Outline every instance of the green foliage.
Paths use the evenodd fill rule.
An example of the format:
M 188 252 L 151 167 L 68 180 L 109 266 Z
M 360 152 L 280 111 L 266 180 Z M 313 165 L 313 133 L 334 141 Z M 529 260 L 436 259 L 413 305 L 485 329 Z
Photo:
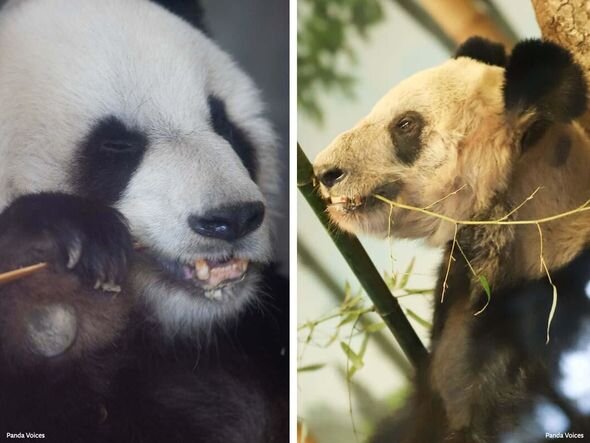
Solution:
M 353 62 L 357 59 L 349 42 L 351 33 L 356 33 L 365 39 L 369 28 L 382 20 L 384 16 L 381 0 L 300 0 L 299 5 L 298 57 L 298 99 L 299 109 L 318 122 L 323 122 L 323 114 L 318 99 L 318 91 L 324 89 L 336 89 L 348 96 L 352 96 L 352 87 L 355 81 L 354 77 L 338 68 L 338 57 L 343 53 Z
M 366 304 L 367 296 L 360 290 L 354 293 L 347 281 L 344 286 L 344 299 L 336 310 L 318 318 L 301 324 L 298 329 L 300 336 L 301 350 L 298 361 L 301 363 L 306 346 L 312 344 L 323 348 L 327 348 L 338 342 L 345 356 L 348 368 L 347 375 L 348 382 L 365 365 L 364 358 L 371 336 L 386 328 L 386 324 L 382 321 L 374 322 L 364 318 L 366 314 L 375 313 L 375 307 Z M 416 289 L 408 287 L 409 280 L 414 270 L 415 259 L 412 259 L 404 272 L 390 274 L 384 272 L 384 279 L 387 283 L 393 297 L 400 298 L 418 295 L 427 295 L 432 293 L 432 289 Z M 413 310 L 405 309 L 406 314 L 424 328 L 428 329 L 432 327 L 431 323 L 417 315 Z M 299 367 L 297 372 L 312 372 L 326 368 L 326 363 L 314 363 Z M 318 326 L 329 324 L 330 335 L 322 340 L 314 339 Z M 362 337 L 359 346 L 352 345 L 352 338 L 358 336 Z M 359 323 L 361 319 L 365 321 Z

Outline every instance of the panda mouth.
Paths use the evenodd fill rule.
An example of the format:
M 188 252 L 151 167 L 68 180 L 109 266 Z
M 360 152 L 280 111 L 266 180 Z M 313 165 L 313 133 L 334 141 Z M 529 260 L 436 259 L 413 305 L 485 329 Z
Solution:
M 173 277 L 176 281 L 181 282 L 189 287 L 200 289 L 204 296 L 212 300 L 221 300 L 223 293 L 223 289 L 242 282 L 246 277 L 251 266 L 250 260 L 233 256 L 218 258 L 205 258 L 201 257 L 189 262 L 184 262 L 171 260 L 161 257 L 157 257 L 157 261 L 170 277 Z
M 232 258 L 221 260 L 204 259 L 200 258 L 195 261 L 194 265 L 184 265 L 182 270 L 185 280 L 196 282 L 206 290 L 212 290 L 219 289 L 230 284 L 243 280 L 247 272 L 249 264 L 249 260 L 236 258 Z
M 365 195 L 344 196 L 340 195 L 336 196 L 331 196 L 326 199 L 326 203 L 329 210 L 344 214 L 348 214 L 363 211 L 369 211 L 384 203 L 375 196 L 378 195 L 391 200 L 395 199 L 401 190 L 401 184 L 398 180 L 384 185 L 378 186 Z

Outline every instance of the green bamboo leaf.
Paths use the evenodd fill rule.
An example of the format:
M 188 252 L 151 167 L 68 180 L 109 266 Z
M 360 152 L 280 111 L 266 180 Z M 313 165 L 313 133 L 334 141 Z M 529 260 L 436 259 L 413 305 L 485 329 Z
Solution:
M 348 281 L 347 280 L 344 284 L 344 301 L 345 303 L 348 301 L 351 296 L 351 287 Z
M 491 300 L 491 291 L 489 283 L 486 277 L 480 274 L 479 279 L 480 283 L 484 290 L 487 298 L 486 302 L 483 308 L 476 312 L 474 315 L 478 315 L 482 313 L 487 307 L 489 304 Z
M 385 328 L 386 328 L 386 324 L 383 322 L 379 322 L 381 323 L 372 323 L 365 327 L 364 331 L 369 334 L 377 332 Z
M 353 322 L 357 320 L 360 314 L 359 315 L 358 311 L 354 311 L 356 312 L 350 313 L 343 318 L 340 322 L 337 327 L 340 327 L 346 324 Z
M 432 324 L 418 315 L 413 311 L 410 309 L 405 309 L 406 314 L 422 326 L 428 329 L 432 329 Z
M 491 299 L 491 292 L 489 283 L 486 277 L 482 275 L 480 277 L 479 275 L 479 280 L 487 295 L 488 299 Z
M 352 368 L 361 369 L 364 365 L 364 363 L 361 357 L 351 349 L 349 345 L 344 342 L 340 342 L 341 347 L 343 351 L 347 357 L 350 362 Z
M 341 311 L 345 312 L 350 310 L 354 308 L 364 299 L 363 295 L 359 295 L 352 297 L 344 303 L 341 306 Z
M 325 364 L 321 364 L 317 363 L 319 364 L 313 364 L 300 367 L 296 370 L 299 372 L 311 372 L 319 370 L 325 367 L 327 365 Z
M 399 286 L 399 289 L 404 289 L 407 285 L 409 279 L 413 271 L 415 263 L 415 257 L 413 257 L 410 262 L 405 272 L 402 276 Z

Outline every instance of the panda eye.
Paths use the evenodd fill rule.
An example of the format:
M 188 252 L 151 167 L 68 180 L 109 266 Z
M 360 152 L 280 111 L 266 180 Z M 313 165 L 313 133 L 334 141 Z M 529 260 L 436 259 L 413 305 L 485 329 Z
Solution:
M 129 153 L 134 152 L 138 150 L 138 146 L 132 142 L 126 141 L 111 140 L 107 140 L 102 143 L 100 147 L 102 151 L 118 153 L 123 153 L 127 152 Z
M 413 131 L 416 125 L 415 121 L 410 117 L 402 117 L 404 118 L 400 119 L 396 126 L 400 130 L 405 133 L 409 133 Z

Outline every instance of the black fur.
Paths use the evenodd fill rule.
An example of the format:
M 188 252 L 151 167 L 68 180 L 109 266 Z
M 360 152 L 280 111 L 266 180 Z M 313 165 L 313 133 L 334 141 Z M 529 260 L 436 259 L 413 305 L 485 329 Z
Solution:
M 463 57 L 468 57 L 493 66 L 505 67 L 507 61 L 505 49 L 502 44 L 493 42 L 478 36 L 467 39 L 463 44 L 460 45 L 455 54 L 454 58 Z
M 94 201 L 75 196 L 57 193 L 42 193 L 23 196 L 15 200 L 0 216 L 0 233 L 5 236 L 24 236 L 28 238 L 48 234 L 60 251 L 60 264 L 64 269 L 72 252 L 80 246 L 82 252 L 73 269 L 86 283 L 93 284 L 97 281 L 120 283 L 126 274 L 128 259 L 132 249 L 132 240 L 123 216 L 113 209 Z M 39 251 L 33 250 L 30 260 L 43 261 Z M 22 266 L 35 263 L 22 263 Z
M 208 101 L 211 119 L 215 132 L 224 138 L 232 147 L 248 171 L 253 180 L 256 180 L 257 168 L 257 163 L 255 155 L 255 148 L 248 139 L 245 133 L 231 121 L 227 114 L 224 101 L 214 96 L 209 96 Z
M 422 149 L 421 135 L 424 124 L 424 120 L 421 114 L 417 112 L 410 111 L 393 120 L 389 126 L 389 133 L 394 146 L 396 156 L 401 162 L 407 166 L 411 166 L 416 161 L 420 154 Z
M 172 343 L 160 340 L 162 335 L 157 326 L 146 327 L 136 333 L 132 346 L 139 360 L 120 377 L 118 402 L 109 407 L 114 426 L 118 426 L 118 419 L 131 420 L 130 427 L 149 441 L 158 442 L 165 441 L 176 442 L 193 441 L 206 443 L 277 442 L 288 442 L 288 367 L 288 282 L 278 276 L 271 268 L 265 274 L 263 291 L 270 295 L 265 301 L 264 313 L 252 307 L 235 323 L 227 326 L 227 330 L 217 330 L 212 337 L 194 337 L 189 341 L 176 340 Z
M 207 31 L 204 19 L 204 12 L 199 0 L 152 0 L 153 2 L 158 4 L 182 18 L 197 28 L 205 32 Z
M 78 276 L 64 269 L 61 237 L 54 235 L 55 209 L 62 214 L 63 220 L 72 217 L 65 225 L 76 228 L 83 202 L 80 198 L 54 194 L 42 194 L 19 199 L 0 215 L 0 272 L 44 260 L 49 267 L 31 276 L 0 286 L 0 436 L 10 432 L 30 432 L 43 433 L 47 442 L 200 442 L 204 443 L 283 442 L 288 440 L 288 337 L 288 282 L 270 268 L 264 272 L 262 291 L 263 310 L 253 306 L 238 319 L 203 336 L 172 339 L 166 336 L 143 303 L 137 303 L 131 290 L 124 283 L 123 293 L 115 295 L 94 289 Z M 31 320 L 30 314 L 40 306 L 57 306 L 72 306 L 77 320 L 77 334 L 74 343 L 55 357 L 46 358 L 29 346 L 28 326 Z M 107 226 L 114 211 L 99 212 L 100 207 L 84 215 L 95 217 L 95 223 Z M 37 222 L 48 229 L 32 228 L 31 212 L 35 212 Z M 46 327 L 48 335 L 60 330 L 61 322 Z M 54 221 L 44 225 L 46 218 Z
M 552 165 L 555 167 L 560 167 L 564 165 L 567 161 L 570 155 L 572 146 L 572 141 L 570 137 L 566 135 L 561 135 L 554 147 L 554 155 Z
M 561 375 L 560 363 L 565 355 L 590 339 L 585 325 L 590 317 L 590 299 L 586 293 L 590 280 L 590 250 L 586 250 L 564 268 L 552 274 L 552 278 L 559 291 L 558 309 L 551 328 L 549 345 L 545 343 L 547 323 L 552 301 L 552 288 L 546 278 L 530 281 L 518 281 L 503 289 L 493 290 L 490 305 L 475 318 L 476 306 L 464 312 L 461 322 L 467 325 L 468 339 L 456 343 L 466 364 L 456 370 L 468 373 L 446 373 L 448 380 L 457 380 L 457 375 L 473 382 L 455 395 L 472 391 L 471 402 L 465 402 L 459 410 L 448 411 L 438 392 L 432 388 L 430 373 L 436 370 L 432 362 L 417 374 L 416 391 L 406 406 L 392 419 L 382 424 L 371 442 L 378 443 L 393 441 L 403 443 L 444 442 L 487 442 L 508 441 L 544 441 L 546 432 L 551 432 L 549 425 L 535 417 L 535 407 L 548 404 L 568 418 L 568 426 L 562 431 L 590 434 L 590 415 L 577 406 L 560 388 Z M 456 256 L 457 262 L 453 264 L 444 303 L 436 303 L 432 336 L 433 353 L 448 328 L 449 312 L 455 307 L 467 301 L 469 292 L 468 268 L 464 258 Z M 471 417 L 468 427 L 451 430 L 448 419 L 462 414 Z M 434 299 L 439 300 L 443 282 L 440 281 Z M 454 358 L 449 354 L 443 358 Z
M 587 89 L 582 69 L 575 62 L 572 55 L 566 50 L 551 42 L 538 40 L 525 40 L 514 47 L 506 68 L 504 90 L 504 99 L 506 110 L 510 112 L 516 112 L 535 111 L 543 118 L 556 122 L 568 122 L 580 116 L 585 112 L 587 105 Z
M 112 204 L 118 201 L 143 158 L 148 142 L 146 135 L 137 130 L 129 128 L 119 119 L 113 116 L 109 116 L 99 120 L 82 142 L 75 162 L 72 166 L 70 173 L 73 183 L 80 195 L 91 197 L 102 201 L 107 204 Z
M 525 152 L 530 148 L 536 145 L 542 138 L 550 127 L 552 123 L 548 120 L 544 119 L 540 119 L 534 121 L 526 130 L 524 134 L 521 139 L 521 153 Z
M 44 442 L 97 442 L 107 441 L 101 425 L 104 419 L 104 406 L 113 394 L 111 382 L 127 358 L 119 346 L 121 334 L 125 329 L 133 300 L 125 293 L 114 296 L 83 283 L 79 276 L 65 269 L 62 239 L 54 234 L 54 227 L 43 228 L 44 220 L 37 218 L 38 228 L 32 228 L 31 211 L 37 209 L 36 215 L 45 215 L 51 206 L 59 210 L 66 209 L 57 196 L 47 195 L 21 199 L 0 215 L 0 273 L 45 261 L 48 266 L 32 275 L 0 286 L 0 404 L 0 435 L 5 438 L 7 432 L 19 433 L 33 432 L 44 435 Z M 34 342 L 30 327 L 40 310 L 59 312 L 62 307 L 67 307 L 75 316 L 75 340 L 49 358 Z M 43 323 L 45 331 L 37 325 L 36 332 L 53 338 L 69 331 L 62 322 L 47 317 Z M 34 207 L 25 207 L 30 203 L 35 203 Z M 58 229 L 67 229 L 63 224 Z

